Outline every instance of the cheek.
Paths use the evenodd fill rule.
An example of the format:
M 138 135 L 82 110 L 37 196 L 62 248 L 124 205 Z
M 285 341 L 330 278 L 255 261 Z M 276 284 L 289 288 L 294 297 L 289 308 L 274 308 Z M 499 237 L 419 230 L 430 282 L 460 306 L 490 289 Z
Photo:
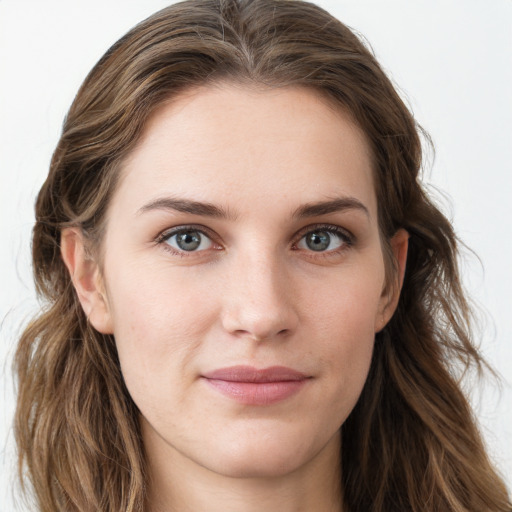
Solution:
M 373 340 L 375 321 L 380 312 L 384 279 L 384 273 L 379 271 L 380 267 L 376 265 L 362 272 L 350 267 L 346 272 L 340 273 L 339 279 L 332 279 L 324 289 L 322 293 L 316 293 L 313 299 L 309 301 L 308 310 L 312 312 L 312 318 L 320 319 L 317 328 L 330 331 L 332 336 L 336 333 L 343 338 L 356 340 L 361 337 L 366 338 L 370 336 Z
M 149 388 L 157 382 L 170 385 L 173 377 L 184 374 L 195 354 L 199 349 L 200 342 L 216 314 L 212 302 L 206 300 L 204 290 L 196 284 L 192 287 L 189 281 L 175 273 L 171 276 L 168 269 L 160 269 L 154 265 L 148 265 L 145 270 L 118 267 L 110 273 L 109 302 L 114 328 L 114 334 L 124 377 L 131 394 L 137 394 L 136 388 Z
M 366 275 L 354 274 L 353 278 L 347 278 L 330 289 L 321 301 L 317 299 L 312 306 L 311 322 L 316 324 L 317 342 L 322 344 L 312 349 L 321 352 L 324 374 L 330 377 L 324 382 L 328 388 L 324 392 L 333 397 L 334 407 L 338 409 L 340 419 L 344 421 L 357 401 L 367 377 L 371 361 L 375 337 L 375 319 L 379 313 L 381 290 L 374 272 Z
M 208 304 L 204 299 L 207 288 L 203 280 L 158 263 L 147 259 L 131 264 L 120 265 L 110 272 L 108 292 L 115 332 L 124 335 L 131 333 L 141 335 L 145 343 L 152 343 L 151 335 L 161 331 L 165 337 L 170 337 L 179 332 L 186 334 L 188 330 L 193 331 L 201 326 L 200 318 L 205 316 Z

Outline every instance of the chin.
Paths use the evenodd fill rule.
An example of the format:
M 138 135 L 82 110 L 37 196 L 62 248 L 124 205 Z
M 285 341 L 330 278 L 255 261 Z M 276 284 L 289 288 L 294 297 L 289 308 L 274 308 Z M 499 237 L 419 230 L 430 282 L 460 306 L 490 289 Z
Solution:
M 233 478 L 258 479 L 283 477 L 294 472 L 302 466 L 305 461 L 301 459 L 294 454 L 271 454 L 261 449 L 256 456 L 246 455 L 242 457 L 227 457 L 220 466 L 211 468 L 216 472 L 225 476 Z
M 292 436 L 284 439 L 280 436 L 270 434 L 259 439 L 249 436 L 244 439 L 239 439 L 227 446 L 226 450 L 216 450 L 217 454 L 214 459 L 210 459 L 211 463 L 210 469 L 222 475 L 234 478 L 279 478 L 293 473 L 310 464 L 325 453 L 333 453 L 332 449 L 326 450 L 327 446 L 339 442 L 339 435 L 335 436 L 325 444 L 319 441 L 307 443 L 304 438 L 296 438 Z M 339 449 L 334 451 L 339 454 Z

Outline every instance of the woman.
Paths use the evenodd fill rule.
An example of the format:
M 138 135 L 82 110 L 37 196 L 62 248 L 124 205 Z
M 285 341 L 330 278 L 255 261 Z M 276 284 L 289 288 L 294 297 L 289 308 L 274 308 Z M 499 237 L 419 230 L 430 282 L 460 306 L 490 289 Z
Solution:
M 312 4 L 274 0 L 248 2 L 195 0 L 169 7 L 140 24 L 111 48 L 90 73 L 72 105 L 46 181 L 37 199 L 33 249 L 37 287 L 50 305 L 25 331 L 16 354 L 19 388 L 16 430 L 21 465 L 26 464 L 41 510 L 377 510 L 511 510 L 506 490 L 489 462 L 465 398 L 452 374 L 455 367 L 483 364 L 469 337 L 469 309 L 460 287 L 456 262 L 456 240 L 451 225 L 427 198 L 417 180 L 422 151 L 414 120 L 370 53 L 348 29 Z

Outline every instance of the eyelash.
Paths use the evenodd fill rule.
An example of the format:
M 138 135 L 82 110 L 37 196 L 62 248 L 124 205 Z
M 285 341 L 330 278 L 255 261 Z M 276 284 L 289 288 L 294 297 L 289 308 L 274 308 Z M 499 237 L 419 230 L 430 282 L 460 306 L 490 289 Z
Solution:
M 310 250 L 305 252 L 310 253 L 310 257 L 319 258 L 327 258 L 338 255 L 344 252 L 354 245 L 356 240 L 353 234 L 347 230 L 336 225 L 324 224 L 316 224 L 307 226 L 298 232 L 296 236 L 297 241 L 294 244 L 294 250 L 302 250 L 295 247 L 304 237 L 311 233 L 318 232 L 326 232 L 330 234 L 335 235 L 341 240 L 342 244 L 339 248 L 325 251 L 317 251 Z
M 310 253 L 310 257 L 317 258 L 327 258 L 331 256 L 338 255 L 345 251 L 354 245 L 356 241 L 354 235 L 347 230 L 336 225 L 324 224 L 317 224 L 304 227 L 294 236 L 295 241 L 291 249 L 297 251 L 302 250 L 296 247 L 299 242 L 308 234 L 321 231 L 338 236 L 343 244 L 340 247 L 332 250 L 323 251 L 303 250 L 306 252 Z M 215 241 L 216 236 L 213 232 L 201 225 L 181 225 L 162 232 L 155 238 L 155 243 L 162 246 L 167 251 L 176 256 L 187 257 L 197 253 L 206 252 L 206 250 L 200 251 L 179 251 L 170 246 L 167 242 L 174 235 L 188 231 L 194 231 L 209 238 L 214 246 L 220 247 L 220 244 Z M 220 250 L 216 248 L 213 250 Z
M 204 251 L 179 251 L 170 246 L 167 242 L 171 237 L 180 233 L 191 231 L 197 232 L 211 240 L 214 245 L 220 246 L 221 245 L 215 242 L 215 234 L 203 226 L 199 225 L 181 225 L 162 232 L 156 237 L 155 242 L 157 245 L 161 245 L 165 250 L 176 256 L 183 257 L 187 257 Z

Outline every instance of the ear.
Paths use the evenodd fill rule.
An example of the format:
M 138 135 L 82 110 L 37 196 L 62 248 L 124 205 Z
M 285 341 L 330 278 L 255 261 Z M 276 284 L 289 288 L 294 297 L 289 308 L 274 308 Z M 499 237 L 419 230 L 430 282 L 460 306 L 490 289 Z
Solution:
M 379 308 L 379 312 L 376 318 L 375 328 L 375 332 L 382 330 L 391 318 L 397 307 L 404 279 L 406 264 L 408 247 L 409 233 L 403 229 L 399 229 L 391 239 L 390 244 L 393 260 L 394 258 L 394 273 L 393 278 L 390 283 L 386 286 L 381 297 Z
M 96 330 L 104 334 L 113 334 L 112 321 L 101 273 L 97 263 L 88 252 L 85 243 L 83 234 L 79 228 L 64 228 L 61 233 L 61 256 L 70 274 L 72 282 L 76 291 L 82 307 L 89 321 Z

